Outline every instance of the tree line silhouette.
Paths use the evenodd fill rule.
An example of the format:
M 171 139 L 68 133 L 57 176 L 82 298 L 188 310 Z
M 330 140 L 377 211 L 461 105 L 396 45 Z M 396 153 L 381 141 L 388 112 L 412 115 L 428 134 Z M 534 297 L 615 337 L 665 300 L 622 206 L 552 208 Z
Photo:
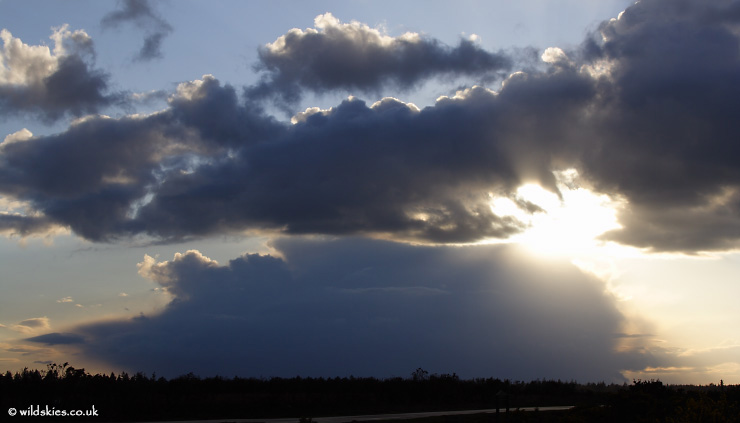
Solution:
M 86 410 L 93 406 L 100 412 L 98 417 L 84 417 L 85 421 L 116 421 L 257 418 L 373 414 L 439 410 L 507 408 L 513 412 L 519 407 L 541 407 L 553 405 L 574 405 L 576 409 L 562 413 L 523 413 L 513 421 L 564 421 L 703 422 L 740 422 L 740 385 L 668 386 L 659 381 L 635 381 L 631 384 L 580 383 L 560 380 L 511 381 L 494 378 L 461 379 L 455 374 L 430 374 L 419 367 L 406 378 L 398 377 L 383 379 L 362 377 L 324 378 L 248 378 L 198 377 L 192 373 L 171 379 L 141 373 L 95 374 L 64 364 L 53 363 L 42 370 L 24 369 L 14 374 L 9 371 L 0 375 L 0 411 L 4 415 L 10 407 L 20 410 L 35 406 Z M 541 420 L 544 414 L 561 420 Z

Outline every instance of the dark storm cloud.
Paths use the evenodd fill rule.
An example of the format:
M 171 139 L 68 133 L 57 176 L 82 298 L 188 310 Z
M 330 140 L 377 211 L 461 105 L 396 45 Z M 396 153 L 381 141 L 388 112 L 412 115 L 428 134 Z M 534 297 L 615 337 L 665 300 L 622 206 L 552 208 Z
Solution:
M 526 180 L 535 180 L 548 187 L 553 176 L 546 171 L 548 157 L 535 154 L 521 155 L 528 141 L 524 135 L 516 141 L 498 132 L 501 101 L 491 92 L 478 88 L 420 111 L 392 98 L 370 106 L 359 100 L 348 100 L 330 111 L 313 113 L 288 129 L 280 139 L 245 149 L 230 159 L 202 166 L 190 174 L 173 175 L 161 184 L 154 199 L 140 210 L 137 220 L 131 223 L 136 229 L 165 238 L 253 228 L 278 229 L 287 233 L 388 234 L 396 238 L 443 242 L 465 242 L 490 237 L 504 238 L 521 230 L 521 223 L 493 215 L 489 205 L 491 192 L 509 191 Z M 571 104 L 560 99 L 547 107 L 567 108 Z
M 517 182 L 516 178 L 502 177 L 507 168 L 537 176 L 534 180 L 545 181 L 547 171 L 575 166 L 596 190 L 624 198 L 629 205 L 620 214 L 621 229 L 605 234 L 604 238 L 657 251 L 684 251 L 736 249 L 740 237 L 740 146 L 737 135 L 739 131 L 737 116 L 740 111 L 740 55 L 738 2 L 716 1 L 712 2 L 645 0 L 630 7 L 617 19 L 606 21 L 580 48 L 566 53 L 553 48 L 545 51 L 542 58 L 550 64 L 546 71 L 511 75 L 497 98 L 486 99 L 492 107 L 468 108 L 460 126 L 472 128 L 469 133 L 451 135 L 452 139 L 461 140 L 491 165 L 486 176 L 497 174 L 499 181 Z M 332 72 L 357 61 L 303 56 L 299 45 L 312 52 L 312 42 L 321 45 L 335 39 L 349 44 L 367 38 L 354 35 L 372 30 L 362 25 L 342 25 L 330 18 L 315 31 L 292 31 L 261 51 L 264 69 L 272 58 L 285 61 L 285 71 L 275 63 L 270 74 L 272 84 L 282 86 L 285 80 L 304 90 L 360 87 L 352 75 L 364 76 L 365 68 L 330 78 Z M 490 125 L 470 125 L 470 118 L 479 110 Z M 457 187 L 472 187 L 464 176 Z M 490 137 L 488 143 L 477 144 L 476 137 Z M 443 138 L 451 133 L 435 128 Z M 492 145 L 496 153 L 486 155 Z M 335 49 L 327 49 L 325 54 L 332 55 Z M 476 158 L 470 158 L 475 170 Z
M 148 0 L 124 0 L 122 3 L 122 8 L 109 13 L 101 21 L 101 26 L 106 27 L 115 28 L 124 23 L 130 22 L 134 24 L 140 29 L 146 31 L 146 37 L 143 45 L 134 60 L 141 61 L 146 61 L 163 57 L 161 46 L 163 40 L 173 29 L 170 24 L 155 12 Z
M 535 140 L 520 131 L 515 139 L 509 135 L 507 104 L 518 102 L 520 85 L 513 83 L 499 94 L 477 87 L 422 111 L 389 97 L 371 106 L 354 98 L 329 111 L 310 111 L 299 116 L 295 125 L 280 125 L 249 104 L 241 106 L 231 86 L 222 87 L 213 77 L 181 85 L 168 110 L 145 118 L 104 119 L 95 117 L 74 125 L 66 133 L 7 144 L 1 151 L 0 190 L 30 203 L 47 217 L 94 241 L 141 232 L 168 240 L 258 228 L 292 233 L 371 234 L 437 242 L 467 242 L 489 237 L 504 238 L 523 229 L 519 221 L 494 215 L 489 207 L 490 193 L 509 192 L 525 181 L 536 181 L 545 186 L 554 186 L 547 154 L 527 153 Z M 589 80 L 570 76 L 574 93 L 541 101 L 538 111 L 574 109 L 589 93 Z M 563 124 L 548 122 L 552 135 L 563 129 Z
M 505 238 L 523 229 L 521 222 L 492 213 L 489 195 L 509 195 L 531 214 L 542 211 L 511 195 L 520 184 L 531 182 L 557 192 L 553 171 L 576 167 L 585 186 L 623 199 L 626 205 L 619 217 L 623 228 L 605 234 L 603 238 L 652 250 L 693 252 L 736 248 L 740 235 L 740 149 L 737 136 L 740 107 L 740 50 L 737 3 L 645 0 L 628 8 L 619 18 L 606 22 L 578 48 L 567 52 L 554 48 L 543 51 L 544 70 L 513 73 L 496 93 L 476 86 L 421 110 L 390 97 L 371 105 L 354 97 L 328 110 L 309 109 L 295 116 L 293 125 L 268 118 L 251 97 L 240 98 L 236 90 L 210 77 L 180 85 L 165 111 L 143 118 L 89 119 L 60 134 L 5 145 L 0 156 L 0 192 L 30 203 L 39 215 L 95 241 L 145 233 L 162 241 L 262 229 L 292 234 L 352 234 L 429 242 L 470 242 L 488 238 Z M 393 38 L 359 23 L 341 24 L 328 14 L 317 18 L 317 30 L 291 31 L 261 51 L 265 78 L 261 87 L 275 89 L 279 97 L 292 90 L 374 89 L 389 84 L 402 88 L 436 74 L 483 75 L 485 69 L 502 70 L 493 57 L 473 46 L 469 57 L 424 38 L 409 35 Z M 366 48 L 342 55 L 336 52 L 359 43 Z M 422 72 L 410 63 L 439 63 Z M 437 52 L 428 57 L 413 48 Z M 380 60 L 385 53 L 400 61 Z
M 628 209 L 619 214 L 620 221 L 626 229 L 609 231 L 601 236 L 601 238 L 639 247 L 659 250 L 680 251 L 691 254 L 698 251 L 728 250 L 737 249 L 740 236 L 740 219 L 737 214 L 740 207 L 736 194 L 735 199 L 728 204 L 724 198 L 720 204 L 707 200 L 708 206 L 688 207 L 666 207 L 634 204 Z
M 90 239 L 102 240 L 125 216 L 132 202 L 145 194 L 145 185 L 154 181 L 153 171 L 159 164 L 155 155 L 158 149 L 164 147 L 163 136 L 155 129 L 143 128 L 137 120 L 128 119 L 120 121 L 98 118 L 93 118 L 73 126 L 66 133 L 8 145 L 1 149 L 0 185 L 5 193 L 30 202 L 44 213 L 47 218 L 66 226 L 70 226 L 79 234 Z
M 224 153 L 231 145 L 249 145 L 250 140 L 259 141 L 265 132 L 274 130 L 269 118 L 243 117 L 244 111 L 235 104 L 233 87 L 220 87 L 217 81 L 207 77 L 191 92 L 188 83 L 180 87 L 184 96 L 195 96 L 201 108 L 176 96 L 171 99 L 171 109 L 145 117 L 129 117 L 116 119 L 94 116 L 73 124 L 67 131 L 59 134 L 0 144 L 0 192 L 28 202 L 35 210 L 43 213 L 44 219 L 9 217 L 2 219 L 3 226 L 15 225 L 16 232 L 25 233 L 30 224 L 53 223 L 71 227 L 76 233 L 91 240 L 102 241 L 129 231 L 127 227 L 138 205 L 171 173 L 187 172 L 199 162 Z M 210 109 L 211 102 L 218 103 Z
M 0 53 L 0 112 L 5 117 L 28 113 L 37 115 L 48 121 L 54 121 L 68 114 L 79 116 L 95 112 L 109 105 L 122 103 L 123 99 L 120 94 L 108 93 L 108 74 L 94 67 L 95 53 L 92 40 L 84 31 L 78 30 L 73 32 L 63 26 L 55 29 L 51 37 L 56 45 L 51 53 L 47 47 L 26 45 L 19 39 L 15 38 L 6 30 L 1 31 L 4 46 Z
M 740 110 L 740 43 L 737 35 L 740 22 L 737 18 L 738 3 L 723 1 L 694 2 L 690 1 L 643 1 L 625 10 L 620 19 L 602 23 L 603 42 L 588 41 L 585 51 L 590 63 L 606 63 L 609 70 L 608 81 L 597 102 L 591 128 L 583 131 L 591 140 L 580 145 L 583 169 L 600 191 L 621 194 L 629 200 L 631 206 L 619 217 L 625 229 L 609 234 L 609 238 L 625 243 L 660 250 L 687 251 L 738 248 L 740 221 L 740 148 L 737 117 Z
M 262 82 L 248 89 L 248 95 L 255 97 L 270 97 L 282 101 L 293 102 L 298 100 L 305 89 L 318 93 L 338 89 L 376 94 L 383 87 L 407 90 L 430 78 L 442 76 L 475 76 L 484 81 L 500 79 L 512 64 L 510 59 L 501 52 L 491 53 L 482 49 L 472 41 L 462 39 L 456 47 L 447 46 L 435 39 L 411 33 L 407 33 L 398 37 L 391 37 L 378 30 L 357 22 L 344 24 L 329 13 L 315 18 L 316 29 L 311 28 L 304 31 L 295 28 L 259 50 L 259 62 L 255 69 L 264 72 Z
M 138 271 L 167 289 L 175 297 L 161 314 L 134 318 L 126 321 L 95 323 L 74 330 L 87 340 L 80 346 L 84 355 L 133 371 L 156 371 L 171 377 L 191 371 L 201 375 L 302 376 L 344 376 L 348 375 L 403 376 L 420 366 L 435 372 L 456 372 L 464 377 L 487 376 L 530 379 L 541 378 L 574 378 L 582 381 L 621 380 L 620 371 L 658 364 L 648 354 L 614 351 L 623 317 L 616 309 L 614 299 L 604 293 L 604 284 L 566 263 L 537 263 L 504 246 L 444 247 L 422 247 L 379 241 L 350 239 L 329 241 L 291 239 L 278 241 L 275 245 L 284 258 L 248 254 L 222 266 L 195 251 L 179 254 L 171 261 L 159 263 L 148 257 Z

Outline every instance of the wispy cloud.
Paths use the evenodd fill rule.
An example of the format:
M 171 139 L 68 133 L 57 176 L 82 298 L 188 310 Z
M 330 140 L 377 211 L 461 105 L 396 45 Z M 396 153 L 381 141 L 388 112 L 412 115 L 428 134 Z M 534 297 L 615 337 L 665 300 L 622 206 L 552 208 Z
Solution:
M 44 316 L 45 317 L 40 317 L 27 319 L 10 326 L 12 330 L 24 333 L 36 333 L 46 331 L 51 328 L 49 318 Z
M 143 45 L 137 54 L 134 60 L 141 61 L 148 61 L 163 57 L 162 47 L 162 43 L 165 37 L 174 30 L 167 21 L 154 11 L 151 4 L 148 0 L 124 0 L 121 4 L 121 8 L 105 15 L 101 21 L 101 25 L 105 28 L 115 28 L 124 23 L 130 23 L 145 31 L 146 35 Z

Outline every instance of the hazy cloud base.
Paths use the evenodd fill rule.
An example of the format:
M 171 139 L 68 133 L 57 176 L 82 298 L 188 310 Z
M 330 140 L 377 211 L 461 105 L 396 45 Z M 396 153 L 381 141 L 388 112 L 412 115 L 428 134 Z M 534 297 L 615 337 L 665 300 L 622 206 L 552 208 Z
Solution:
M 620 371 L 658 364 L 658 360 L 643 352 L 614 353 L 624 318 L 616 309 L 614 298 L 605 293 L 605 285 L 567 263 L 538 263 L 507 246 L 429 247 L 360 239 L 318 240 L 292 238 L 274 242 L 282 257 L 246 255 L 221 265 L 194 251 L 176 255 L 173 261 L 158 262 L 149 257 L 140 264 L 140 273 L 168 290 L 175 297 L 161 314 L 135 318 L 128 321 L 98 323 L 77 328 L 75 334 L 57 334 L 60 343 L 85 342 L 78 345 L 84 355 L 123 368 L 174 376 L 191 371 L 201 375 L 301 376 L 406 376 L 418 366 L 437 372 L 456 372 L 464 377 L 487 375 L 522 379 L 551 378 L 622 381 Z M 30 340 L 50 344 L 52 335 Z

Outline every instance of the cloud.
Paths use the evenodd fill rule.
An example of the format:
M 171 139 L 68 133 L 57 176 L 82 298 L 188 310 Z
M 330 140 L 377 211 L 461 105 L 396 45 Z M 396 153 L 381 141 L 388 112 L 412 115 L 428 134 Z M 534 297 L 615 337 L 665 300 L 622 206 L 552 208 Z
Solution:
M 507 246 L 426 247 L 372 240 L 352 239 L 335 240 L 281 239 L 273 244 L 282 257 L 248 254 L 222 265 L 193 250 L 176 256 L 172 261 L 157 262 L 149 257 L 139 271 L 169 291 L 175 299 L 160 313 L 124 321 L 92 323 L 73 330 L 87 341 L 78 345 L 84 355 L 133 371 L 156 371 L 170 377 L 191 371 L 201 375 L 295 376 L 362 375 L 382 376 L 403 375 L 420 366 L 438 372 L 455 372 L 465 377 L 486 375 L 515 378 L 575 378 L 581 381 L 621 380 L 620 371 L 660 365 L 646 353 L 613 351 L 624 317 L 616 310 L 614 298 L 606 294 L 604 284 L 566 263 L 538 263 Z
M 102 18 L 101 25 L 105 28 L 116 28 L 122 24 L 130 22 L 146 32 L 146 37 L 143 45 L 135 58 L 136 61 L 147 61 L 164 57 L 161 48 L 162 40 L 173 31 L 172 26 L 152 9 L 151 4 L 146 0 L 124 0 L 122 3 L 122 8 L 109 13 Z
M 25 44 L 5 29 L 0 31 L 3 47 L 0 51 L 0 110 L 5 117 L 26 113 L 36 114 L 47 121 L 54 121 L 68 114 L 78 116 L 96 112 L 103 107 L 119 102 L 120 98 L 117 94 L 106 94 L 108 87 L 108 74 L 93 68 L 92 63 L 95 55 L 92 39 L 82 30 L 69 31 L 67 24 L 55 29 L 50 37 L 54 43 L 53 51 L 44 45 L 34 46 Z
M 263 141 L 265 137 L 283 129 L 270 119 L 239 106 L 233 87 L 222 87 L 213 77 L 204 77 L 195 88 L 185 83 L 181 93 L 170 98 L 171 107 L 167 111 L 143 117 L 135 116 L 114 119 L 103 116 L 90 116 L 76 122 L 63 133 L 30 139 L 25 142 L 0 143 L 0 192 L 11 198 L 24 201 L 31 209 L 23 216 L 5 216 L 2 220 L 6 227 L 15 224 L 16 231 L 26 233 L 32 225 L 38 226 L 50 222 L 69 227 L 81 236 L 98 241 L 109 240 L 115 236 L 136 233 L 140 229 L 131 227 L 137 211 L 169 176 L 190 172 L 209 161 L 221 159 L 232 149 Z
M 577 149 L 582 172 L 600 191 L 622 195 L 630 204 L 619 217 L 624 228 L 607 234 L 605 238 L 658 251 L 676 251 L 719 250 L 736 247 L 739 238 L 740 208 L 736 193 L 740 187 L 737 156 L 739 145 L 734 135 L 738 128 L 732 110 L 737 109 L 740 68 L 738 29 L 739 22 L 729 10 L 737 7 L 737 2 L 711 1 L 707 2 L 646 0 L 626 9 L 618 18 L 602 23 L 598 33 L 587 39 L 579 53 L 582 71 L 591 72 L 600 81 L 590 113 L 573 148 Z
M 33 318 L 24 320 L 17 324 L 33 328 L 39 328 L 37 327 L 45 328 L 49 328 L 49 319 L 46 317 L 41 317 L 37 318 Z
M 35 216 L 28 216 L 17 214 L 0 213 L 0 234 L 4 234 L 8 236 L 20 236 L 22 239 L 28 236 L 39 235 L 43 236 L 59 232 L 59 226 L 53 222 L 43 217 Z
M 503 238 L 522 229 L 520 222 L 492 214 L 489 204 L 490 191 L 513 189 L 525 180 L 539 181 L 543 186 L 555 186 L 545 155 L 522 154 L 529 140 L 497 135 L 497 115 L 502 112 L 501 96 L 480 87 L 468 90 L 453 98 L 441 98 L 435 107 L 421 110 L 390 97 L 370 106 L 357 99 L 349 99 L 326 113 L 312 114 L 293 126 L 279 123 L 247 105 L 240 105 L 233 89 L 208 76 L 202 80 L 181 84 L 168 110 L 142 118 L 88 118 L 60 134 L 2 146 L 0 174 L 0 191 L 31 203 L 41 214 L 91 240 L 107 240 L 140 232 L 168 240 L 253 229 L 279 230 L 287 233 L 384 234 L 403 239 L 461 243 L 489 237 Z M 573 98 L 553 102 L 549 107 L 564 109 L 579 101 L 577 91 Z
M 32 138 L 33 136 L 32 132 L 27 129 L 28 128 L 24 128 L 14 133 L 7 135 L 4 139 L 0 144 L 4 144 L 7 145 L 16 142 L 20 142 L 25 141 Z
M 703 251 L 730 250 L 737 249 L 740 236 L 740 191 L 733 187 L 727 193 L 700 199 L 693 203 L 682 207 L 666 207 L 661 204 L 639 204 L 634 202 L 630 208 L 619 213 L 619 219 L 624 228 L 606 232 L 601 238 L 639 247 L 659 251 L 680 251 L 691 254 Z
M 287 102 L 293 102 L 299 99 L 303 90 L 319 93 L 329 90 L 355 90 L 374 93 L 385 87 L 407 90 L 430 78 L 444 76 L 472 76 L 487 80 L 500 79 L 512 64 L 510 59 L 501 52 L 489 53 L 470 40 L 462 39 L 456 47 L 450 47 L 437 40 L 415 33 L 405 33 L 397 37 L 386 35 L 383 30 L 372 28 L 359 22 L 342 23 L 329 12 L 315 18 L 315 28 L 292 30 L 259 49 L 259 61 L 255 68 L 263 73 L 262 82 L 248 89 L 248 96 L 269 97 Z
M 740 181 L 736 111 L 740 73 L 738 26 L 732 3 L 643 0 L 604 24 L 581 45 L 568 51 L 553 47 L 542 52 L 540 68 L 511 74 L 497 91 L 473 86 L 423 109 L 389 96 L 371 104 L 353 96 L 329 109 L 310 108 L 295 115 L 290 124 L 267 116 L 254 100 L 212 76 L 180 84 L 164 110 L 150 115 L 111 119 L 91 117 L 58 134 L 0 144 L 0 193 L 31 205 L 24 217 L 4 217 L 4 227 L 29 232 L 48 224 L 61 225 L 90 240 L 105 241 L 144 234 L 162 243 L 216 234 L 267 231 L 294 234 L 359 235 L 428 243 L 465 243 L 491 238 L 504 239 L 527 228 L 521 221 L 496 215 L 490 208 L 490 196 L 512 196 L 519 185 L 532 182 L 557 193 L 553 171 L 576 168 L 586 188 L 625 200 L 618 219 L 623 228 L 606 233 L 602 238 L 655 251 L 695 252 L 736 248 L 740 235 Z M 261 51 L 265 89 L 280 96 L 291 90 L 404 88 L 419 80 L 448 73 L 483 75 L 495 66 L 473 66 L 495 57 L 473 46 L 473 62 L 455 59 L 458 51 L 416 34 L 392 37 L 360 23 L 341 23 L 330 15 L 320 16 L 314 29 L 292 30 Z M 404 65 L 416 48 L 430 54 L 428 73 Z M 341 46 L 367 47 L 341 55 Z M 379 65 L 365 68 L 363 60 Z
M 16 347 L 5 348 L 5 351 L 19 354 L 22 356 L 47 355 L 53 354 L 54 350 L 48 348 L 25 345 L 20 346 Z
M 364 234 L 388 235 L 395 238 L 439 242 L 465 242 L 491 237 L 504 238 L 521 230 L 521 222 L 495 216 L 489 206 L 490 192 L 511 189 L 529 178 L 551 187 L 555 179 L 546 169 L 547 158 L 535 154 L 519 155 L 516 150 L 525 148 L 526 140 L 496 136 L 497 115 L 500 111 L 496 94 L 479 87 L 460 94 L 457 98 L 440 100 L 435 107 L 421 110 L 390 97 L 370 106 L 358 99 L 349 99 L 326 113 L 315 113 L 281 133 L 281 137 L 245 148 L 227 159 L 202 166 L 192 173 L 173 175 L 163 182 L 150 202 L 141 208 L 133 225 L 153 235 L 176 238 L 186 234 L 204 234 L 252 229 L 280 230 L 286 233 Z M 569 107 L 564 100 L 559 107 Z
M 35 333 L 51 329 L 50 322 L 48 317 L 38 317 L 36 318 L 32 318 L 21 321 L 16 324 L 11 326 L 10 328 L 15 331 L 26 333 Z
M 151 171 L 151 167 L 145 167 L 154 148 L 158 145 L 156 135 L 151 132 L 137 132 L 130 120 L 116 124 L 116 130 L 120 135 L 116 136 L 106 118 L 92 118 L 73 126 L 64 133 L 56 136 L 42 137 L 30 141 L 2 146 L 0 156 L 3 192 L 15 198 L 23 198 L 35 206 L 35 201 L 45 202 L 49 206 L 41 210 L 45 221 L 60 222 L 65 226 L 71 226 L 80 233 L 86 234 L 85 229 L 77 226 L 89 219 L 102 229 L 105 221 L 115 220 L 116 215 L 126 214 L 129 203 L 145 194 L 144 186 L 131 183 L 138 181 L 145 183 L 152 180 L 152 175 L 141 171 Z M 97 142 L 103 135 L 111 135 L 105 144 Z M 27 222 L 30 218 L 23 218 L 19 223 Z M 140 136 L 141 142 L 131 142 Z M 64 175 L 63 179 L 53 175 Z
M 25 339 L 25 341 L 41 343 L 51 346 L 56 345 L 62 345 L 79 344 L 84 342 L 84 338 L 76 334 L 70 333 L 59 333 L 55 332 L 29 338 Z
M 73 302 L 73 301 L 72 297 L 68 296 L 60 299 L 56 300 L 57 303 L 69 303 Z

